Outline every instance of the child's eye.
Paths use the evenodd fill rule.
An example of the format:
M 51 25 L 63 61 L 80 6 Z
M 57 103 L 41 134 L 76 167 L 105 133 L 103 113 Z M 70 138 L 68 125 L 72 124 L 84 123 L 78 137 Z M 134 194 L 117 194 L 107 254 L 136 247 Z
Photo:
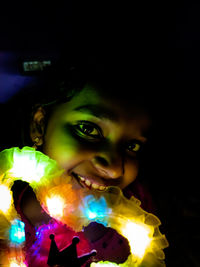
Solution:
M 76 131 L 79 135 L 84 137 L 95 138 L 99 139 L 103 137 L 103 135 L 100 127 L 93 123 L 86 121 L 88 122 L 84 121 L 82 121 L 77 124 L 76 124 L 75 128 L 76 126 Z
M 95 136 L 99 134 L 98 130 L 94 127 L 90 125 L 81 124 L 79 125 L 78 126 L 81 132 L 87 135 L 91 135 Z
M 131 152 L 138 152 L 140 150 L 141 146 L 141 144 L 137 141 L 132 141 L 132 142 L 128 144 L 127 150 Z

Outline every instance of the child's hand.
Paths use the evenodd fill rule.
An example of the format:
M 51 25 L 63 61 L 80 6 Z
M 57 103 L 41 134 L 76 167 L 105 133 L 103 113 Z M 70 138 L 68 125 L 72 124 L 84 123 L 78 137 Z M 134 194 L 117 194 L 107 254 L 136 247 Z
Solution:
M 104 236 L 107 232 L 109 229 L 104 226 L 101 224 L 94 222 L 93 222 L 88 225 L 88 226 L 84 228 L 84 232 L 85 236 L 90 242 L 94 242 L 98 240 Z
M 114 229 L 110 228 L 107 228 L 101 224 L 94 222 L 93 221 L 90 225 L 85 228 L 84 227 L 84 232 L 85 236 L 91 243 L 92 248 L 96 250 L 97 250 L 97 254 L 95 258 L 95 259 L 99 261 L 101 260 L 114 262 L 118 264 L 125 262 L 130 254 L 130 249 L 129 244 L 127 239 L 117 233 Z

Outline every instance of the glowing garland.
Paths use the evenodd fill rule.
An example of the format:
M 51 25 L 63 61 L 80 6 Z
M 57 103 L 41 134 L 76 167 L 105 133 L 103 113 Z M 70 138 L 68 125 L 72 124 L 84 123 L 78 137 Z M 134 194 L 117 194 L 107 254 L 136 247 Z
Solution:
M 71 177 L 65 175 L 64 170 L 60 169 L 54 160 L 30 147 L 25 147 L 22 149 L 16 148 L 6 149 L 0 153 L 0 241 L 3 240 L 10 249 L 15 242 L 15 256 L 11 252 L 11 248 L 6 256 L 6 266 L 25 266 L 25 255 L 23 255 L 22 249 L 24 244 L 23 225 L 14 207 L 11 188 L 15 180 L 22 180 L 28 182 L 33 189 L 44 210 L 53 218 L 62 223 L 70 227 L 76 232 L 80 231 L 92 221 L 96 221 L 114 229 L 128 240 L 131 249 L 131 253 L 126 262 L 122 264 L 118 264 L 110 262 L 102 262 L 92 263 L 90 267 L 109 266 L 119 266 L 123 267 L 132 266 L 153 266 L 165 266 L 164 261 L 165 256 L 163 251 L 168 245 L 166 238 L 159 231 L 160 220 L 152 214 L 146 212 L 140 207 L 140 203 L 137 199 L 133 197 L 129 200 L 124 197 L 122 191 L 116 187 L 109 187 L 107 191 L 101 192 L 84 189 L 75 190 L 70 183 Z M 16 224 L 19 226 L 16 240 L 11 237 L 11 233 Z

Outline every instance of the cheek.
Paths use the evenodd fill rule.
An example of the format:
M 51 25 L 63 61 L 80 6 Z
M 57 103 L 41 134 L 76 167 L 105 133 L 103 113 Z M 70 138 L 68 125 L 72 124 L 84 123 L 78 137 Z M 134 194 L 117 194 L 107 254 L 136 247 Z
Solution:
M 92 153 L 91 149 L 89 149 L 83 144 L 79 140 L 69 133 L 64 132 L 62 131 L 56 130 L 54 131 L 47 131 L 44 141 L 43 152 L 51 158 L 57 161 L 60 166 L 61 167 L 67 170 L 71 169 L 72 168 L 81 162 L 90 158 Z
M 68 134 L 62 132 L 62 131 L 57 130 L 51 131 L 49 128 L 46 133 L 44 140 L 43 152 L 53 159 L 55 159 L 62 167 L 64 162 L 68 162 L 78 154 L 79 150 L 77 142 Z
M 123 183 L 121 187 L 123 189 L 130 184 L 137 178 L 139 168 L 138 164 L 139 165 L 137 160 L 131 161 L 131 160 L 127 162 L 126 161 L 124 168 L 124 176 Z

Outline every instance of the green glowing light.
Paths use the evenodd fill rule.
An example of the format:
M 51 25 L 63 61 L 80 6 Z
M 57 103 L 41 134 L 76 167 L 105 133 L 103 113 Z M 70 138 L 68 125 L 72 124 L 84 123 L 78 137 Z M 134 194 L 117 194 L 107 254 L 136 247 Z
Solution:
M 15 148 L 12 149 L 13 154 L 12 155 L 13 157 L 9 159 L 13 162 L 12 167 L 9 171 L 9 172 L 13 177 L 21 179 L 30 183 L 33 182 L 39 182 L 43 176 L 46 176 L 52 173 L 58 168 L 56 162 L 48 157 L 42 153 L 38 151 L 35 151 L 35 149 L 30 147 L 24 147 L 23 149 Z

